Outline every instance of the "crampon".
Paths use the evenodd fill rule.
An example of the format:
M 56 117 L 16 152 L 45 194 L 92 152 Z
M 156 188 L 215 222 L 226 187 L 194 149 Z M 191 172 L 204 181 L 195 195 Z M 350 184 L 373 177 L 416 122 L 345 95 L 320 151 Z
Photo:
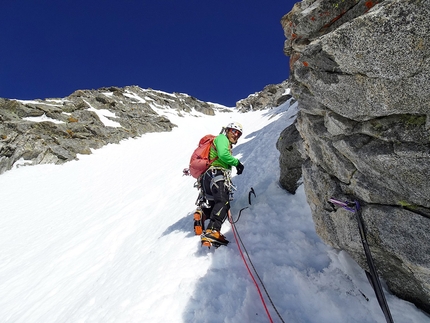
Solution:
M 211 247 L 217 248 L 221 246 L 225 246 L 229 243 L 226 239 L 226 242 L 222 242 L 215 239 L 214 239 L 207 237 L 203 234 L 201 236 L 201 246 L 210 248 Z

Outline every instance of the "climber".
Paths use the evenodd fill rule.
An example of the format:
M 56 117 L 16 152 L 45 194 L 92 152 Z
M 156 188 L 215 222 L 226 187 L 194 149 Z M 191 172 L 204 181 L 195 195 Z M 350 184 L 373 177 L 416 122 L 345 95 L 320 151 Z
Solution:
M 211 207 L 210 220 L 205 231 L 201 236 L 202 244 L 209 243 L 214 241 L 223 244 L 229 243 L 220 232 L 222 225 L 227 218 L 230 207 L 230 196 L 232 191 L 231 172 L 232 166 L 235 166 L 238 175 L 242 174 L 244 167 L 240 161 L 232 155 L 232 146 L 235 145 L 242 134 L 242 124 L 235 122 L 228 124 L 214 140 L 214 145 L 210 150 L 210 160 L 216 159 L 202 176 L 201 182 L 204 187 L 210 189 L 213 200 L 213 207 Z

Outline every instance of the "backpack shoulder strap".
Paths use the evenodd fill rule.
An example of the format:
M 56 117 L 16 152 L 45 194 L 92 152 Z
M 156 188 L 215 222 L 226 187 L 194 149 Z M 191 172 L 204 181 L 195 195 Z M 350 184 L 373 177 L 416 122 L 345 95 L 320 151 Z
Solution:
M 216 147 L 214 143 L 214 140 L 212 140 L 211 144 L 211 148 L 213 148 L 216 153 L 216 157 L 214 159 L 210 160 L 210 153 L 209 151 L 209 156 L 208 161 L 209 159 L 209 165 L 211 165 L 214 161 L 218 159 L 218 153 Z

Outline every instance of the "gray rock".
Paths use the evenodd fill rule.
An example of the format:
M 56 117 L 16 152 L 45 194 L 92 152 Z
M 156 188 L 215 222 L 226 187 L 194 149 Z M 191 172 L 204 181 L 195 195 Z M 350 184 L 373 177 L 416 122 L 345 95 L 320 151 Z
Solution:
M 343 155 L 338 153 L 331 140 L 331 136 L 324 125 L 324 118 L 319 116 L 315 116 L 307 114 L 301 114 L 297 121 L 297 126 L 306 144 L 305 149 L 307 156 L 314 162 L 331 174 L 335 175 L 336 178 L 344 183 L 349 183 L 352 176 L 356 170 L 356 168 L 352 162 Z
M 297 128 L 303 140 L 303 179 L 305 190 L 317 231 L 324 241 L 336 248 L 345 249 L 361 266 L 366 267 L 355 218 L 352 213 L 341 210 L 334 212 L 326 202 L 330 197 L 361 200 L 372 251 L 379 270 L 392 292 L 430 313 L 430 266 L 429 257 L 430 241 L 428 236 L 430 221 L 430 183 L 428 179 L 430 172 L 430 84 L 427 79 L 430 72 L 430 37 L 428 30 L 430 23 L 430 2 L 418 0 L 345 1 L 325 0 L 319 1 L 305 0 L 296 5 L 281 21 L 286 37 L 284 52 L 290 56 L 291 71 L 289 80 L 293 97 L 298 100 L 300 112 L 297 121 Z M 288 167 L 282 162 L 281 168 Z
M 260 110 L 270 108 L 277 107 L 291 99 L 290 89 L 288 81 L 285 81 L 279 84 L 272 84 L 265 86 L 263 90 L 259 92 L 249 95 L 247 98 L 240 100 L 236 103 L 236 107 L 239 111 L 243 112 Z M 290 102 L 291 106 L 294 102 Z
M 292 194 L 294 195 L 300 183 L 299 181 L 302 175 L 302 166 L 303 160 L 301 154 L 302 146 L 302 140 L 298 131 L 294 123 L 292 125 L 283 130 L 277 142 L 276 146 L 280 153 L 280 158 L 279 160 L 281 173 L 279 182 L 282 187 Z

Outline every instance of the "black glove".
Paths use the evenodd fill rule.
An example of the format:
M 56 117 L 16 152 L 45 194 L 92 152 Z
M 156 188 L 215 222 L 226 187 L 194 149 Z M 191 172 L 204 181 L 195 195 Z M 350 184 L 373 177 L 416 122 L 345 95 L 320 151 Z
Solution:
M 242 173 L 244 169 L 244 167 L 240 162 L 239 160 L 237 167 L 236 165 L 237 175 L 243 174 Z

